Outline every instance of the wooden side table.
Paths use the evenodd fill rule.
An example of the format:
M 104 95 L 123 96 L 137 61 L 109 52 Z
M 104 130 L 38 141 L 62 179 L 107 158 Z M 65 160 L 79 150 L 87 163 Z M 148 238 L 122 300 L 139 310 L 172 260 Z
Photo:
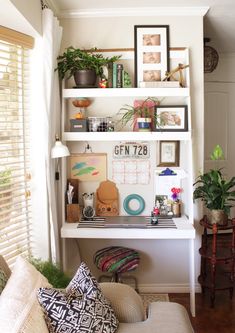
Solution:
M 215 292 L 218 290 L 224 290 L 228 289 L 230 294 L 231 300 L 233 296 L 234 274 L 235 260 L 235 219 L 229 219 L 227 225 L 210 224 L 206 215 L 200 222 L 204 229 L 204 233 L 202 239 L 202 245 L 199 251 L 201 258 L 201 271 L 198 280 L 201 285 L 202 293 L 205 293 L 205 289 L 209 289 L 210 293 L 211 307 L 214 307 L 215 297 Z M 224 243 L 218 242 L 218 234 L 220 230 L 231 230 L 231 237 L 229 243 Z M 212 230 L 212 238 L 210 243 L 208 235 L 208 229 Z

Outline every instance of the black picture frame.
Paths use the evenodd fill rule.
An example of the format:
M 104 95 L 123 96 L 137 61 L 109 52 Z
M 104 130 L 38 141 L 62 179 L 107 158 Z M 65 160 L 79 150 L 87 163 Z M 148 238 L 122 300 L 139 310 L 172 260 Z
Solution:
M 169 25 L 134 25 L 134 39 L 135 61 L 134 60 L 135 68 L 135 87 L 141 87 L 141 83 L 147 83 L 150 88 L 151 86 L 151 82 L 162 81 L 169 70 Z
M 158 105 L 160 106 L 155 106 L 155 116 L 160 124 L 160 126 L 155 125 L 154 129 L 155 131 L 164 132 L 183 132 L 188 131 L 188 106 L 186 105 Z

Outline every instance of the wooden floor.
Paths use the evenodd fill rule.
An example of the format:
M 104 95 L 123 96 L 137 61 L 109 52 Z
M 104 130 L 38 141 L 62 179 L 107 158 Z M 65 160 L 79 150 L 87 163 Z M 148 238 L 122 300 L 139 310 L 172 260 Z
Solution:
M 169 294 L 170 301 L 179 303 L 185 306 L 189 313 L 192 325 L 196 333 L 235 333 L 235 294 L 232 301 L 230 299 L 228 291 L 219 291 L 216 293 L 215 304 L 214 310 L 210 306 L 210 302 L 209 293 L 206 291 L 205 295 L 197 293 L 196 296 L 196 317 L 192 318 L 190 313 L 189 294 Z

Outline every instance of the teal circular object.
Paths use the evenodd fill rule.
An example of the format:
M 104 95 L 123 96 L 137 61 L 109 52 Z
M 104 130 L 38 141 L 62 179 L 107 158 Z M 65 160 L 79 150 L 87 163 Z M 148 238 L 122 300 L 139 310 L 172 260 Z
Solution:
M 125 211 L 130 215 L 138 215 L 142 213 L 145 207 L 145 202 L 143 198 L 140 195 L 136 194 L 130 194 L 132 195 L 128 195 L 124 200 L 123 205 Z M 131 200 L 137 200 L 139 204 L 139 205 L 138 209 L 134 210 L 129 207 L 129 204 Z

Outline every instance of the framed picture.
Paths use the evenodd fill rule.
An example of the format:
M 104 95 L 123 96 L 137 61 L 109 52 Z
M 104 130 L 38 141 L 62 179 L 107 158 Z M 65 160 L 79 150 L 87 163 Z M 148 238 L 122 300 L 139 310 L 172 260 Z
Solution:
M 151 82 L 162 81 L 165 76 L 167 70 L 169 72 L 169 25 L 135 25 L 134 28 L 135 54 L 135 86 L 140 87 L 144 82 L 148 82 L 148 86 L 151 86 Z
M 107 154 L 99 153 L 84 153 L 80 154 L 72 154 L 69 158 L 69 178 L 76 179 L 80 181 L 103 181 L 107 178 L 106 174 L 107 170 Z
M 154 131 L 187 131 L 188 129 L 188 110 L 187 105 L 182 105 L 178 106 L 156 106 L 155 109 L 156 116 L 158 119 L 159 124 L 160 122 L 160 126 L 156 127 Z
M 180 141 L 160 141 L 159 144 L 159 162 L 158 166 L 179 166 Z

